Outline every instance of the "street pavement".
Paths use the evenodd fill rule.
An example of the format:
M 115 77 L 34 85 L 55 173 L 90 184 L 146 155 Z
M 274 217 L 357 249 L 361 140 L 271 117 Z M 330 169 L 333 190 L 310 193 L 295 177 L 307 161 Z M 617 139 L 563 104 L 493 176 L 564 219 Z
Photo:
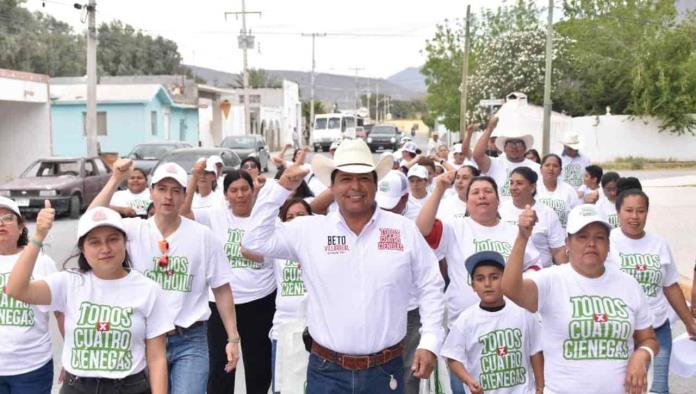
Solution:
M 651 198 L 648 222 L 648 231 L 652 231 L 665 237 L 672 247 L 682 279 L 690 283 L 693 273 L 694 262 L 696 257 L 693 246 L 693 236 L 696 232 L 696 170 L 674 170 L 672 171 L 625 171 L 622 175 L 636 176 L 643 182 L 645 190 Z M 77 221 L 67 218 L 57 220 L 45 244 L 45 251 L 62 267 L 66 259 L 75 252 L 76 239 L 75 238 Z M 671 393 L 676 394 L 694 393 L 696 385 L 696 377 L 686 379 L 671 375 L 670 379 Z M 54 360 L 57 372 L 60 367 L 60 352 L 62 341 L 54 325 L 52 330 L 54 342 Z M 237 393 L 245 393 L 242 360 L 237 371 Z M 675 338 L 684 331 L 683 324 L 679 321 L 673 328 Z M 416 142 L 421 146 L 425 146 L 425 136 L 417 135 Z M 27 223 L 32 234 L 34 229 L 34 222 Z M 372 156 L 378 160 L 381 153 L 377 153 Z M 53 391 L 58 392 L 59 385 Z

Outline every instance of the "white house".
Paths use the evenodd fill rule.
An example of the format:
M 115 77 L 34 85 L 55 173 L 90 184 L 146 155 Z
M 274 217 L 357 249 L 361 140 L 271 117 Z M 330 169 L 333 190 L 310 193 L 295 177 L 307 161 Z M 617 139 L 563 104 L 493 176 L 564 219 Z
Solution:
M 0 142 L 0 180 L 8 180 L 15 177 L 37 158 L 51 156 L 52 150 L 51 108 L 48 76 L 4 69 L 0 69 Z

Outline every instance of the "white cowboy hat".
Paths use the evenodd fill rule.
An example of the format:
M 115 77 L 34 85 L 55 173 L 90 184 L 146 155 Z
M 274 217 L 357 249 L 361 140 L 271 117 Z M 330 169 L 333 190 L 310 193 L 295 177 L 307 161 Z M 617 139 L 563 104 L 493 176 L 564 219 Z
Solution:
M 505 143 L 509 140 L 522 140 L 525 145 L 525 150 L 531 149 L 533 147 L 534 139 L 531 134 L 524 134 L 516 136 L 510 135 L 498 135 L 495 141 L 495 146 L 499 151 L 504 152 Z
M 561 143 L 565 146 L 575 150 L 578 150 L 580 146 L 580 142 L 577 134 L 575 133 L 570 133 L 565 136 Z
M 353 140 L 344 140 L 336 150 L 333 160 L 323 155 L 315 155 L 312 160 L 312 170 L 319 180 L 329 188 L 331 185 L 331 174 L 334 170 L 338 170 L 349 173 L 358 174 L 368 173 L 375 171 L 379 180 L 389 172 L 392 168 L 393 162 L 393 158 L 389 156 L 383 156 L 375 166 L 371 152 L 367 144 L 361 139 L 355 139 Z

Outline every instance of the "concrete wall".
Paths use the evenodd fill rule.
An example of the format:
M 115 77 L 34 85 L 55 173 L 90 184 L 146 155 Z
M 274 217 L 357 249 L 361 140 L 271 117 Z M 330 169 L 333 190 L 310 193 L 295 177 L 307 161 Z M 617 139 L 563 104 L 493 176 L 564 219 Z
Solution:
M 652 118 L 636 118 L 632 119 L 626 115 L 606 115 L 600 116 L 577 117 L 572 119 L 572 129 L 578 133 L 581 143 L 581 150 L 595 162 L 602 162 L 614 160 L 617 158 L 630 156 L 665 160 L 669 159 L 684 160 L 696 160 L 696 137 L 689 135 L 677 135 L 667 131 L 659 132 L 659 120 Z M 552 147 L 552 151 L 559 152 L 562 148 L 561 144 L 556 142 Z M 552 136 L 552 141 L 559 141 L 560 137 Z
M 25 103 L 10 101 L 1 101 L 0 106 L 0 181 L 6 181 L 16 177 L 32 162 L 41 157 L 51 156 L 51 139 L 50 108 L 48 104 Z

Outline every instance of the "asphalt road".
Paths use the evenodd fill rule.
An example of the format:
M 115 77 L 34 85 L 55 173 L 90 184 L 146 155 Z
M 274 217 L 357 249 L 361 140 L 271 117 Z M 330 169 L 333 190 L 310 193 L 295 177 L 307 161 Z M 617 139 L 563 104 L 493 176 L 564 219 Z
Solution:
M 648 229 L 662 235 L 670 242 L 676 259 L 679 263 L 679 269 L 684 279 L 690 280 L 696 255 L 693 251 L 693 235 L 696 231 L 696 187 L 683 187 L 672 183 L 681 183 L 687 185 L 696 185 L 696 170 L 675 170 L 673 171 L 635 171 L 625 172 L 626 175 L 636 176 L 648 185 L 665 183 L 670 186 L 646 186 L 646 190 L 651 198 Z M 61 217 L 56 223 L 46 242 L 45 251 L 61 266 L 75 250 L 77 221 Z M 695 393 L 696 378 L 685 379 L 672 375 L 670 379 L 671 393 L 678 394 Z M 54 358 L 57 371 L 60 367 L 60 352 L 62 342 L 54 325 L 53 329 L 54 347 Z M 237 393 L 244 393 L 243 368 L 238 368 Z M 685 329 L 679 321 L 673 328 L 674 336 L 680 335 Z M 425 145 L 423 135 L 416 140 L 421 146 Z M 33 223 L 29 223 L 30 231 L 33 231 Z M 381 153 L 373 155 L 376 161 Z M 695 182 L 688 182 L 693 177 Z M 680 180 L 670 183 L 674 179 Z M 59 389 L 56 385 L 55 392 Z

